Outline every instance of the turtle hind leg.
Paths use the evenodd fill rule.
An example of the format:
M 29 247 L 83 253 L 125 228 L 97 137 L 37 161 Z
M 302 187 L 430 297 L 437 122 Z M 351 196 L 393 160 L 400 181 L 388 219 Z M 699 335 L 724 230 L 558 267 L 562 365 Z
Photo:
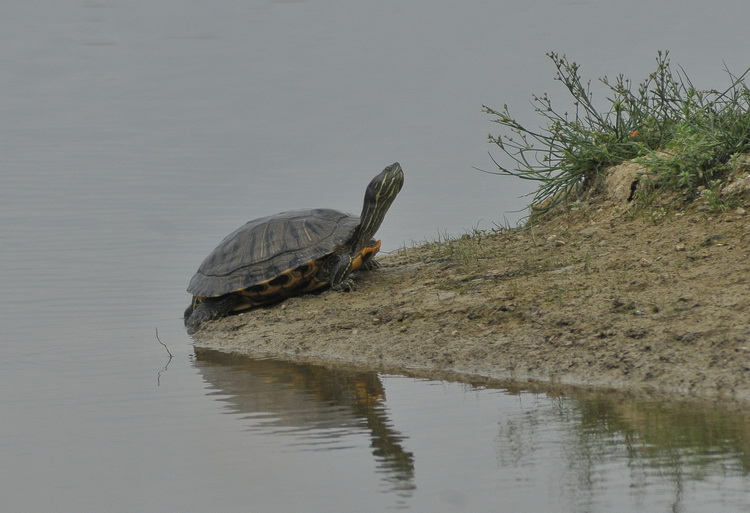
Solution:
M 195 333 L 203 322 L 216 319 L 228 315 L 238 307 L 246 302 L 243 297 L 233 294 L 230 294 L 215 298 L 206 298 L 194 299 L 193 303 L 185 310 L 184 317 L 184 322 L 189 334 Z

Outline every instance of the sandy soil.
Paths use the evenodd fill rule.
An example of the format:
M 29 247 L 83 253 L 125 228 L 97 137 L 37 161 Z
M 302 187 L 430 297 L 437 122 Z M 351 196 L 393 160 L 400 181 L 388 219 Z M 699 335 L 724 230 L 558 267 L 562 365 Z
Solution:
M 613 170 L 604 191 L 535 222 L 533 228 L 474 235 L 379 256 L 380 268 L 357 276 L 357 290 L 346 294 L 332 291 L 292 298 L 278 305 L 208 323 L 195 336 L 195 346 L 254 355 L 306 361 L 346 362 L 390 372 L 408 371 L 427 376 L 459 375 L 639 390 L 750 401 L 750 220 L 745 199 L 725 213 L 710 212 L 701 197 L 684 206 L 678 198 L 637 209 L 629 199 L 638 167 L 628 163 Z M 748 197 L 750 177 L 743 173 L 727 192 Z

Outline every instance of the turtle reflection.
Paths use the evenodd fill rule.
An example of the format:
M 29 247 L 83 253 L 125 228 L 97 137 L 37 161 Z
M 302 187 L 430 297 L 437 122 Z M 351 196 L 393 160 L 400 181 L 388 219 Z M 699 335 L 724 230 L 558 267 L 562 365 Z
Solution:
M 403 446 L 404 437 L 390 424 L 384 407 L 385 391 L 377 373 L 353 371 L 314 365 L 271 360 L 259 360 L 245 356 L 195 347 L 196 365 L 207 383 L 223 398 L 233 411 L 254 419 L 268 434 L 302 434 L 311 447 L 324 448 L 358 429 L 369 430 L 372 449 L 390 489 L 408 494 L 414 487 L 414 457 Z

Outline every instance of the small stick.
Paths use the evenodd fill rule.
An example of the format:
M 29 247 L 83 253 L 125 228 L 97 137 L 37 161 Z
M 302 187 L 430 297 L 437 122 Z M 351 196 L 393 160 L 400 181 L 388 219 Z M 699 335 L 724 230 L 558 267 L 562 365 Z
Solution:
M 161 374 L 167 370 L 169 364 L 173 358 L 172 354 L 166 345 L 160 339 L 158 333 L 158 328 L 159 327 L 155 328 L 156 336 L 157 341 L 164 347 L 168 354 L 169 358 L 166 364 L 163 369 L 158 372 L 157 377 L 157 386 L 160 386 L 160 382 Z
M 166 344 L 163 343 L 160 339 L 158 333 L 158 328 L 159 327 L 155 328 L 156 336 L 157 341 L 164 347 L 168 354 L 170 359 L 174 358 L 173 357 L 172 353 L 171 353 Z

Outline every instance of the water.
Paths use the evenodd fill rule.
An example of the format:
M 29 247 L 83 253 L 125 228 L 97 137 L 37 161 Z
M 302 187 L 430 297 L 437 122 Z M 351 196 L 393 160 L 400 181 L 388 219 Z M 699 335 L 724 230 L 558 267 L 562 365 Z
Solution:
M 495 130 L 480 106 L 509 104 L 523 121 L 535 122 L 527 102 L 531 92 L 557 91 L 547 51 L 563 52 L 582 64 L 586 76 L 625 74 L 638 79 L 653 69 L 657 49 L 668 49 L 700 88 L 724 85 L 723 63 L 736 72 L 746 68 L 744 3 L 608 2 L 350 2 L 343 6 L 327 2 L 34 1 L 5 4 L 0 24 L 0 282 L 5 298 L 0 314 L 4 357 L 0 362 L 0 493 L 6 511 L 381 511 L 397 508 L 414 511 L 691 511 L 747 509 L 747 424 L 742 416 L 665 404 L 633 403 L 628 411 L 577 398 L 294 366 L 280 362 L 224 361 L 219 355 L 195 355 L 179 318 L 188 300 L 185 285 L 201 260 L 224 235 L 249 219 L 292 208 L 327 207 L 358 213 L 368 179 L 397 159 L 404 167 L 407 182 L 379 232 L 387 251 L 415 241 L 518 221 L 530 185 L 482 174 L 472 167 L 490 167 L 486 134 Z M 155 328 L 174 356 L 170 362 L 156 339 Z M 670 434 L 687 421 L 697 432 Z
M 639 400 L 609 395 L 566 395 L 535 393 L 521 389 L 458 384 L 250 358 L 200 350 L 195 363 L 211 392 L 250 436 L 270 439 L 267 460 L 283 469 L 286 480 L 258 485 L 252 496 L 258 511 L 327 511 L 332 496 L 320 490 L 332 490 L 340 511 L 382 511 L 399 508 L 434 511 L 707 511 L 712 504 L 722 506 L 721 511 L 742 511 L 750 505 L 750 497 L 745 494 L 750 468 L 750 426 L 748 417 L 694 403 Z M 290 446 L 296 456 L 290 467 L 286 459 Z M 287 500 L 282 508 L 275 505 L 281 495 Z M 339 465 L 357 457 L 355 465 Z M 330 454 L 336 454 L 336 465 L 330 464 Z M 340 490 L 358 490 L 353 496 Z

